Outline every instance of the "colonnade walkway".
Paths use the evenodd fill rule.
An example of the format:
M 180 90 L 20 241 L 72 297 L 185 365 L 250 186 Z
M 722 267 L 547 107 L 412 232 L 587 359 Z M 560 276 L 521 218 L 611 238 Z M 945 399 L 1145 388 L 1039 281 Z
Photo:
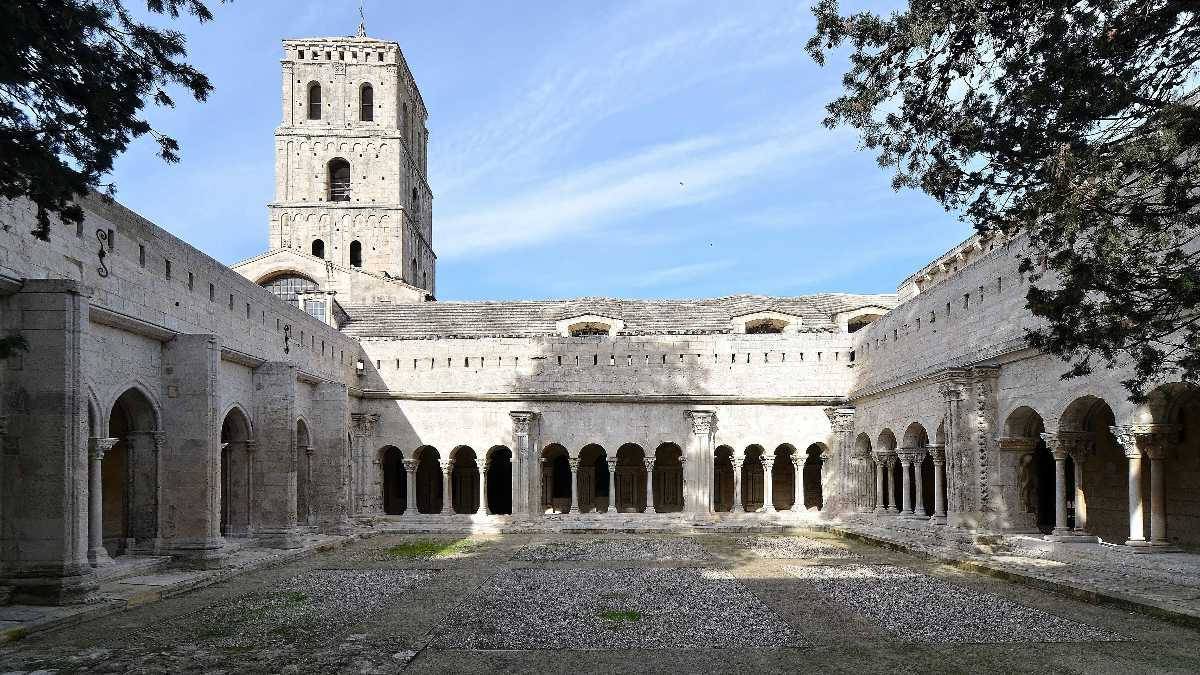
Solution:
M 960 567 L 1039 588 L 1050 589 L 1094 602 L 1112 604 L 1200 628 L 1200 553 L 1177 552 L 1142 555 L 1127 546 L 1098 544 L 1079 541 L 1051 541 L 1037 534 L 975 532 L 951 527 L 930 527 L 924 522 L 859 514 L 845 516 L 821 527 L 841 536 L 908 552 Z

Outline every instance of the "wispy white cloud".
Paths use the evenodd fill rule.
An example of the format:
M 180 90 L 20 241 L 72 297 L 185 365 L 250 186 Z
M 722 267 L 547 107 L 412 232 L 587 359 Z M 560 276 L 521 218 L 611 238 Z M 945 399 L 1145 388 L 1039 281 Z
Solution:
M 737 261 L 725 259 L 668 267 L 650 271 L 633 280 L 630 285 L 636 288 L 648 288 L 680 283 L 697 279 L 724 270 L 734 267 Z
M 790 165 L 829 143 L 830 134 L 785 119 L 723 137 L 704 136 L 652 147 L 621 158 L 596 163 L 496 202 L 484 202 L 470 209 L 438 219 L 441 254 L 448 257 L 468 256 L 535 244 L 625 221 L 637 216 L 713 201 L 744 186 L 748 181 Z
M 766 66 L 805 59 L 800 48 L 807 14 L 802 8 L 777 8 L 773 11 L 741 13 L 676 2 L 636 3 L 610 15 L 604 23 L 589 25 L 548 44 L 538 45 L 545 52 L 541 64 L 531 69 L 511 90 L 516 96 L 480 106 L 480 113 L 448 129 L 431 168 L 438 198 L 456 199 L 518 177 L 536 181 L 555 160 L 569 156 L 572 143 L 579 135 L 615 114 L 645 106 L 684 90 Z

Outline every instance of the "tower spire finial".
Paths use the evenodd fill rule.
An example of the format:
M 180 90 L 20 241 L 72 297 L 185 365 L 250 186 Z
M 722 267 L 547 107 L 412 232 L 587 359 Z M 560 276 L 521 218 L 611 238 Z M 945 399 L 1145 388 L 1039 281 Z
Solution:
M 363 0 L 360 0 L 359 3 L 360 23 L 358 27 L 357 33 L 357 37 L 366 37 L 365 18 L 365 14 L 363 4 Z

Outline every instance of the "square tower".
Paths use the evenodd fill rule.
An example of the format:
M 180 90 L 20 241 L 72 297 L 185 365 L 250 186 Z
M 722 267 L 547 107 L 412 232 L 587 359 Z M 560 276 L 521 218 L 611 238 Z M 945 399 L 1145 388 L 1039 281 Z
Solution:
M 432 193 L 427 182 L 427 112 L 416 84 L 397 43 L 360 36 L 285 40 L 282 64 L 282 122 L 275 132 L 276 186 L 274 201 L 269 205 L 271 249 L 290 249 L 374 274 L 386 274 L 433 294 L 436 260 L 432 247 Z

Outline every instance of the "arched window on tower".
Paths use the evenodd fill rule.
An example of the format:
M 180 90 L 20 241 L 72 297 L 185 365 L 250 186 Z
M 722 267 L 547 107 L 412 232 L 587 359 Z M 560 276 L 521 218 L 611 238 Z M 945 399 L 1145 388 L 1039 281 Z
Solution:
M 412 205 L 414 212 L 419 208 L 419 202 L 418 191 L 416 187 L 413 187 L 411 193 Z
M 412 274 L 411 279 L 414 284 L 416 280 L 418 272 L 417 259 L 414 257 L 411 262 L 412 262 Z
M 308 92 L 308 119 L 313 120 L 320 120 L 322 117 L 322 96 L 321 87 L 319 83 L 314 82 L 309 85 Z
M 351 242 L 350 247 L 350 265 L 353 267 L 362 267 L 362 244 L 356 240 Z
M 324 244 L 323 240 L 319 239 L 314 239 L 311 245 L 311 252 L 313 256 L 324 259 L 325 255 Z
M 373 89 L 370 84 L 364 83 L 361 88 L 360 93 L 360 121 L 368 122 L 373 121 Z
M 345 159 L 335 158 L 329 162 L 328 169 L 329 191 L 329 201 L 350 201 L 351 182 L 350 165 Z

